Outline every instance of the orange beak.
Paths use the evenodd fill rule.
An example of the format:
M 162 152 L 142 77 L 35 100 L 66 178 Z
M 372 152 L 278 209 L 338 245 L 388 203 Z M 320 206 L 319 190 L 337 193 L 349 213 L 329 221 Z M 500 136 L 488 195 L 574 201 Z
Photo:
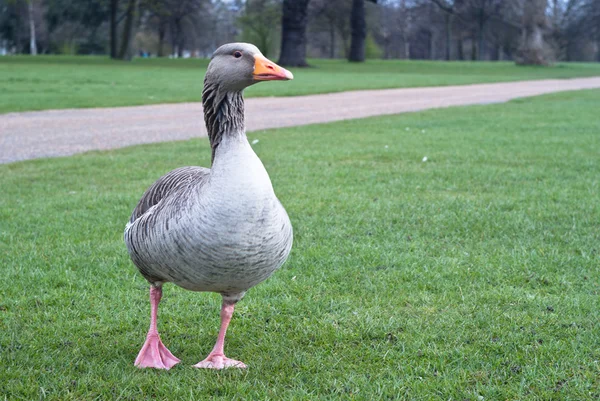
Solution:
M 285 80 L 289 80 L 293 79 L 293 74 L 289 71 L 281 67 L 264 57 L 260 55 L 255 55 L 255 63 L 253 75 L 255 81 Z

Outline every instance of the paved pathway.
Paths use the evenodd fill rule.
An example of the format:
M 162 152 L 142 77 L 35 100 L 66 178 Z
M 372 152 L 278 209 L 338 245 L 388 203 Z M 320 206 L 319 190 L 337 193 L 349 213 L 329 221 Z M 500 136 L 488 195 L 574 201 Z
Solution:
M 145 143 L 180 140 L 207 135 L 201 115 L 202 109 L 199 103 L 174 104 L 113 108 L 54 110 L 37 112 L 13 113 L 0 115 L 0 164 L 35 158 L 63 156 L 98 149 L 110 149 Z M 452 106 L 504 102 L 511 99 L 554 92 L 592 88 L 600 88 L 600 77 L 562 80 L 543 80 L 457 86 L 359 91 L 297 97 L 275 98 L 252 98 L 246 100 L 247 130 L 252 131 L 272 128 L 310 124 Z

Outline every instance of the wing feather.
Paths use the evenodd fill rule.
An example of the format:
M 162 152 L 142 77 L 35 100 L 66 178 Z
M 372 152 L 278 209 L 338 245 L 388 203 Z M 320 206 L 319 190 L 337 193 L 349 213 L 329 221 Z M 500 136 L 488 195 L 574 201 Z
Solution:
M 206 168 L 193 166 L 188 166 L 175 169 L 160 178 L 149 187 L 142 196 L 131 216 L 129 223 L 132 224 L 149 210 L 170 194 L 182 187 L 194 185 L 200 185 L 208 177 L 210 170 Z

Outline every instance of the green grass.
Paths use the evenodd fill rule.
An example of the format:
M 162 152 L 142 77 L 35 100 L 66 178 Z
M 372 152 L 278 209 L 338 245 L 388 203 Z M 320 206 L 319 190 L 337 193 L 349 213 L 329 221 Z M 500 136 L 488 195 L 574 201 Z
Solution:
M 115 61 L 99 57 L 38 56 L 0 57 L 0 113 L 19 111 L 65 108 L 102 107 L 200 101 L 202 86 L 207 60 L 136 59 L 131 63 Z M 257 85 L 246 90 L 246 96 L 291 96 L 354 90 L 467 84 L 551 78 L 567 78 L 589 76 L 600 76 L 600 64 L 568 63 L 558 64 L 553 67 L 519 67 L 509 62 L 488 63 L 468 62 L 394 61 L 371 60 L 363 64 L 350 64 L 343 60 L 310 60 L 315 68 L 292 69 L 296 79 L 284 85 Z
M 190 367 L 211 351 L 218 329 L 219 295 L 188 292 L 172 285 L 165 286 L 159 325 L 164 342 L 183 362 L 169 372 L 135 369 L 132 364 L 145 336 L 149 319 L 148 286 L 129 260 L 122 238 L 123 226 L 142 191 L 160 175 L 180 165 L 209 165 L 210 152 L 206 139 L 150 145 L 57 159 L 39 160 L 0 166 L 0 294 L 0 393 L 9 400 L 178 399 L 314 400 L 319 399 L 504 400 L 583 400 L 600 398 L 600 280 L 598 276 L 600 236 L 600 126 L 597 119 L 600 91 L 582 91 L 518 100 L 507 104 L 456 108 L 249 134 L 270 173 L 278 195 L 290 214 L 295 230 L 295 245 L 288 263 L 268 281 L 251 290 L 237 308 L 225 345 L 228 355 L 248 363 L 248 371 L 200 371 Z

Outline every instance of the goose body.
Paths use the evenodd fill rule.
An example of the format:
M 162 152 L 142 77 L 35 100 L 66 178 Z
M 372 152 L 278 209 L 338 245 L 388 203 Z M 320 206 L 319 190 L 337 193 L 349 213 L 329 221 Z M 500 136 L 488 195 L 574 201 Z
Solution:
M 135 362 L 135 366 L 168 369 L 180 361 L 161 342 L 157 328 L 157 313 L 164 283 L 170 282 L 188 290 L 216 292 L 222 294 L 221 328 L 214 348 L 207 358 L 193 366 L 205 368 L 246 367 L 243 363 L 226 357 L 223 350 L 226 331 L 233 313 L 235 303 L 242 299 L 247 290 L 265 280 L 286 261 L 292 246 L 292 227 L 286 211 L 275 194 L 267 171 L 247 140 L 244 124 L 243 89 L 259 81 L 292 79 L 291 73 L 266 59 L 255 46 L 243 43 L 234 43 L 222 46 L 213 55 L 206 74 L 203 95 L 204 114 L 212 150 L 212 165 L 210 169 L 202 167 L 182 167 L 169 172 L 158 180 L 144 193 L 126 226 L 124 239 L 133 262 L 150 284 L 151 322 L 146 340 Z
M 135 210 L 126 229 L 125 238 L 132 259 L 143 275 L 153 284 L 171 282 L 188 290 L 218 292 L 229 300 L 239 300 L 247 290 L 268 278 L 286 259 L 292 246 L 292 226 L 285 210 L 275 195 L 268 173 L 244 136 L 223 139 L 217 150 L 212 168 L 192 167 L 179 168 L 162 177 L 146 192 L 140 202 L 142 208 Z M 159 188 L 170 189 L 156 204 L 144 209 Z

